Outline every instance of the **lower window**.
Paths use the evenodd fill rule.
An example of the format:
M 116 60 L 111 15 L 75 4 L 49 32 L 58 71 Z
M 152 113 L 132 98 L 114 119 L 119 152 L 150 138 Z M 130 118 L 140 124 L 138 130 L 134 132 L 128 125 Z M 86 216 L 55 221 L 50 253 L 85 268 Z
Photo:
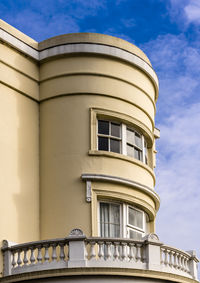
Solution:
M 134 207 L 127 204 L 113 203 L 109 202 L 105 202 L 101 201 L 103 202 L 99 202 L 99 229 L 101 237 L 114 237 L 118 238 L 122 237 L 134 239 L 141 239 L 145 235 L 146 229 L 146 214 L 142 211 Z

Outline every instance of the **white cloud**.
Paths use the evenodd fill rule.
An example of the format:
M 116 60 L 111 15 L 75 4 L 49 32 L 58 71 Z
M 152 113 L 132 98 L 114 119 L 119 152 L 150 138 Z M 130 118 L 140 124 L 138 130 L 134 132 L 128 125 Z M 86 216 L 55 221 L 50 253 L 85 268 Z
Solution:
M 200 213 L 200 189 L 200 176 L 199 172 L 200 168 L 200 147 L 199 143 L 200 129 L 199 125 L 200 117 L 200 103 L 191 105 L 186 109 L 182 109 L 174 115 L 170 116 L 165 122 L 165 124 L 158 125 L 161 130 L 161 139 L 158 143 L 158 148 L 159 152 L 158 156 L 157 181 L 157 190 L 161 198 L 161 207 L 160 212 L 158 215 L 158 228 L 157 230 L 162 240 L 183 249 L 199 249 L 199 237 L 196 235 L 200 233 L 199 219 Z
M 199 78 L 200 68 L 199 61 L 200 63 L 200 49 L 191 45 L 183 34 L 177 36 L 170 34 L 162 36 L 158 36 L 158 38 L 147 43 L 141 46 L 143 50 L 145 50 L 150 59 L 153 66 L 158 74 L 160 85 L 160 96 L 158 102 L 158 111 L 157 116 L 158 120 L 165 119 L 166 115 L 170 115 L 177 112 L 181 107 L 185 108 L 187 104 L 194 103 L 194 101 L 199 101 L 199 96 L 200 82 Z
M 123 25 L 127 28 L 131 28 L 136 26 L 136 23 L 134 19 L 132 18 L 126 19 L 128 18 L 122 18 L 121 21 Z
M 179 27 L 182 27 L 183 30 L 188 28 L 188 25 L 191 23 L 198 25 L 200 24 L 200 1 L 198 0 L 170 0 L 170 5 L 168 5 L 168 10 L 172 20 L 175 22 L 179 23 Z
M 158 74 L 160 85 L 160 95 L 157 107 L 158 111 L 157 115 L 158 127 L 161 131 L 161 137 L 157 144 L 157 182 L 156 189 L 161 198 L 161 206 L 157 220 L 157 232 L 161 240 L 168 244 L 184 249 L 194 249 L 198 251 L 200 246 L 199 241 L 200 227 L 199 223 L 200 209 L 200 125 L 200 68 L 199 64 L 200 60 L 200 49 L 191 45 L 191 44 L 184 35 L 177 35 L 167 34 L 149 42 L 141 46 L 150 59 Z
M 200 24 L 200 1 L 198 0 L 190 0 L 190 2 L 185 6 L 184 10 L 187 17 L 188 22 L 191 23 Z

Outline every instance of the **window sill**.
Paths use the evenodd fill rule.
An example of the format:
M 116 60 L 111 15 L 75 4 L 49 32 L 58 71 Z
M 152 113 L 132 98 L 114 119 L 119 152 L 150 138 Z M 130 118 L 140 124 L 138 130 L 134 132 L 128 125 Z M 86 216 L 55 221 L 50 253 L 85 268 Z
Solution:
M 155 184 L 155 174 L 151 167 L 150 167 L 142 162 L 134 158 L 121 154 L 112 152 L 104 151 L 93 150 L 89 150 L 88 154 L 94 156 L 103 156 L 111 158 L 115 158 L 130 162 L 131 163 L 139 166 L 146 170 L 150 173 L 154 180 L 154 186 Z

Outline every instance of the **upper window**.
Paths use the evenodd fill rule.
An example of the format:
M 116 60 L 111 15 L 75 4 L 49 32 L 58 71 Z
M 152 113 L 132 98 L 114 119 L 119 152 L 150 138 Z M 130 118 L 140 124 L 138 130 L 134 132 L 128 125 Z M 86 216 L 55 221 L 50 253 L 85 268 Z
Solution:
M 113 122 L 113 121 L 98 120 L 98 150 L 110 151 L 111 152 L 121 153 L 137 159 L 147 164 L 148 163 L 147 148 L 147 144 L 144 138 L 144 136 L 139 133 L 135 130 L 122 123 Z
M 109 151 L 114 152 L 121 153 L 121 125 L 113 122 L 101 120 L 99 120 L 98 123 L 98 149 L 101 150 Z
M 118 238 L 121 237 L 125 237 L 133 239 L 141 239 L 145 233 L 146 227 L 146 220 L 145 213 L 138 209 L 127 204 L 114 203 L 108 202 L 99 202 L 99 219 L 100 237 L 114 237 Z

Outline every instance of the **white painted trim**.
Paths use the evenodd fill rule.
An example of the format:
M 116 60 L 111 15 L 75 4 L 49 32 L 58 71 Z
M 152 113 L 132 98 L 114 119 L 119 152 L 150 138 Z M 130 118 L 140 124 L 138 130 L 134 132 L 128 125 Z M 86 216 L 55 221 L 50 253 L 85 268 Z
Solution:
M 157 193 L 152 189 L 151 188 L 136 182 L 123 178 L 109 175 L 97 174 L 82 174 L 82 180 L 86 181 L 90 180 L 91 181 L 102 181 L 113 182 L 130 186 L 141 190 L 155 199 L 155 201 L 160 203 L 160 199 Z
M 91 192 L 91 181 L 87 180 L 86 183 L 86 202 L 91 202 L 91 197 L 92 199 Z
M 39 52 L 27 44 L 20 40 L 15 37 L 7 32 L 0 28 L 0 40 L 1 40 L 6 42 L 20 51 L 33 58 L 37 60 L 39 60 Z
M 0 27 L 0 40 L 4 41 L 11 45 L 20 51 L 33 58 L 39 61 L 54 56 L 73 53 L 89 53 L 106 55 L 115 57 L 121 59 L 134 65 L 141 69 L 150 76 L 155 86 L 157 94 L 159 86 L 158 79 L 156 74 L 152 67 L 140 57 L 128 51 L 118 48 L 118 47 L 95 43 L 79 43 L 65 44 L 48 48 L 41 51 L 39 51 L 30 46 L 4 30 Z
M 156 74 L 152 67 L 142 59 L 136 55 L 129 52 L 113 46 L 103 45 L 104 44 L 82 43 L 77 43 L 75 44 L 66 44 L 53 47 L 40 51 L 40 60 L 43 60 L 53 56 L 55 56 L 72 53 L 91 53 L 98 54 L 107 55 L 119 58 L 124 60 L 130 63 L 135 65 L 141 69 L 151 77 L 158 90 L 158 79 Z

